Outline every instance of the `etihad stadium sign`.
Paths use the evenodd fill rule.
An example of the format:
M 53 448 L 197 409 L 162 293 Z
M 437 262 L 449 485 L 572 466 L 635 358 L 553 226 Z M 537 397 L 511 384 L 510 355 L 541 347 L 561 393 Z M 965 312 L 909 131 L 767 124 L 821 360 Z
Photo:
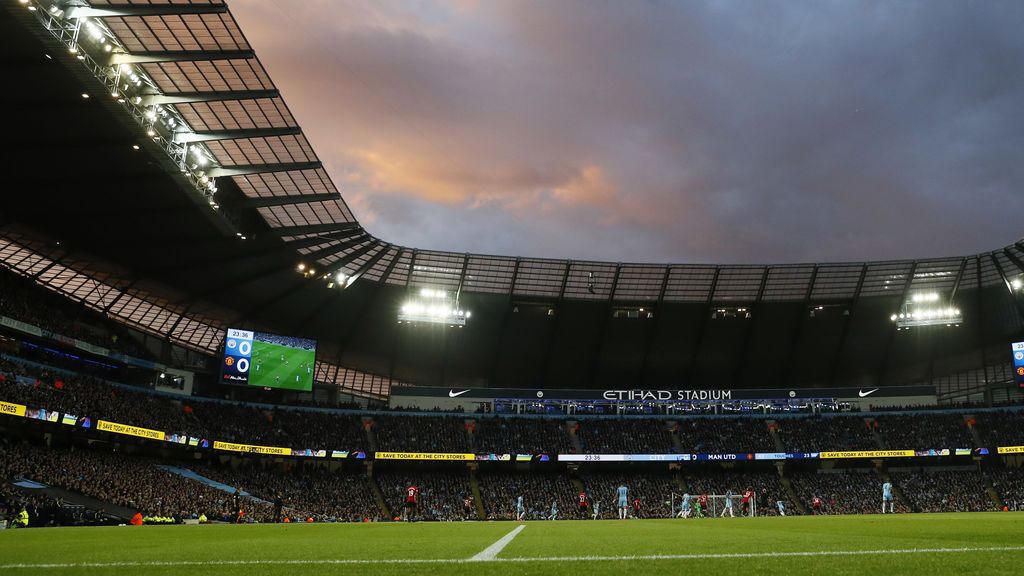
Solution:
M 603 399 L 617 401 L 666 401 L 679 400 L 683 401 L 698 400 L 732 400 L 732 390 L 717 390 L 607 390 L 602 393 Z
M 469 402 L 508 400 L 539 401 L 653 402 L 723 402 L 747 400 L 780 400 L 787 401 L 832 400 L 876 401 L 882 398 L 914 398 L 913 403 L 928 403 L 928 398 L 934 401 L 935 391 L 934 386 L 906 386 L 862 388 L 842 387 L 831 388 L 713 389 L 571 389 L 438 387 L 418 386 L 396 386 L 391 389 L 392 400 L 407 401 L 416 398 L 429 399 L 443 398 L 450 401 Z

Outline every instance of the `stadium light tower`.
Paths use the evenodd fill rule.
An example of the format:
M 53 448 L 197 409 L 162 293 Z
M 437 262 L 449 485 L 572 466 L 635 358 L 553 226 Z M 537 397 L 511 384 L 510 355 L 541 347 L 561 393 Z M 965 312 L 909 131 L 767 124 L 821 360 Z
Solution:
M 398 315 L 398 322 L 437 324 L 443 325 L 464 327 L 471 316 L 471 312 L 460 308 L 457 293 L 453 298 L 447 291 L 430 288 L 422 288 L 416 296 L 411 298 L 401 305 Z
M 950 327 L 959 326 L 962 321 L 961 311 L 951 301 L 945 301 L 939 293 L 935 292 L 914 293 L 907 301 L 903 303 L 899 312 L 891 315 L 889 319 L 897 325 L 897 330 L 908 329 L 913 327 L 936 326 L 946 325 Z

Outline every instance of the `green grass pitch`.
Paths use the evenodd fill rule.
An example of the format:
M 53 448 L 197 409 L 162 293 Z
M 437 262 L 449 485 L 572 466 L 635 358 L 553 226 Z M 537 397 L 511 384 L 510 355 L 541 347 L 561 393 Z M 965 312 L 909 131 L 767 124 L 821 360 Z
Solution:
M 308 391 L 312 389 L 313 374 L 309 369 L 314 368 L 315 352 L 254 340 L 249 377 L 249 384 L 253 386 L 280 388 L 293 390 Z M 287 363 L 281 361 L 282 354 Z
M 334 574 L 555 574 L 595 576 L 609 574 L 767 574 L 789 576 L 809 574 L 1021 574 L 1024 563 L 1024 513 L 980 513 L 723 519 L 529 522 L 493 560 L 471 560 L 521 524 L 506 522 L 472 523 L 419 523 L 167 526 L 9 530 L 0 532 L 0 574 L 103 574 L 116 573 L 201 576 L 214 574 L 249 575 L 313 573 L 319 576 Z

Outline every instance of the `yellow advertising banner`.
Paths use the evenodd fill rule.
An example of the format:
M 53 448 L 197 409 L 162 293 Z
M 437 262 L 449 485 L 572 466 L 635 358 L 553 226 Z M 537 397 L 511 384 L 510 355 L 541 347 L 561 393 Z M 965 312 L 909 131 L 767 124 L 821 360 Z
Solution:
M 396 452 L 375 452 L 375 459 L 380 460 L 428 460 L 445 461 L 472 461 L 476 459 L 475 454 L 451 453 L 418 453 Z
M 96 429 L 113 433 L 138 437 L 156 440 L 165 440 L 165 432 L 128 425 L 99 420 L 96 425 Z
M 22 405 L 4 402 L 0 402 L 0 414 L 16 416 L 25 416 L 26 406 Z
M 823 459 L 865 458 L 882 458 L 905 457 L 915 457 L 915 450 L 879 450 L 877 451 L 853 451 L 831 452 L 820 452 L 819 457 Z
M 273 455 L 288 456 L 292 456 L 292 450 L 288 448 L 265 446 L 251 445 L 214 441 L 213 448 L 217 450 Z
M 1024 453 L 1024 446 L 1005 446 L 1003 447 L 997 447 L 997 454 L 1020 454 Z

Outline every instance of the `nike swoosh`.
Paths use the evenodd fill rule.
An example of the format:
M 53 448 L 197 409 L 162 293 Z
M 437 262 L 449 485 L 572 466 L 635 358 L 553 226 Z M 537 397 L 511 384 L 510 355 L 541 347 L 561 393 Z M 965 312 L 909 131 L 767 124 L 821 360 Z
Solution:
M 453 390 L 449 390 L 449 396 L 450 398 L 454 398 L 462 395 L 470 391 L 468 390 L 469 389 L 458 392 L 454 392 Z
M 875 388 L 875 389 L 865 392 L 861 390 L 858 393 L 861 398 L 868 396 L 873 393 L 879 390 L 879 388 Z

